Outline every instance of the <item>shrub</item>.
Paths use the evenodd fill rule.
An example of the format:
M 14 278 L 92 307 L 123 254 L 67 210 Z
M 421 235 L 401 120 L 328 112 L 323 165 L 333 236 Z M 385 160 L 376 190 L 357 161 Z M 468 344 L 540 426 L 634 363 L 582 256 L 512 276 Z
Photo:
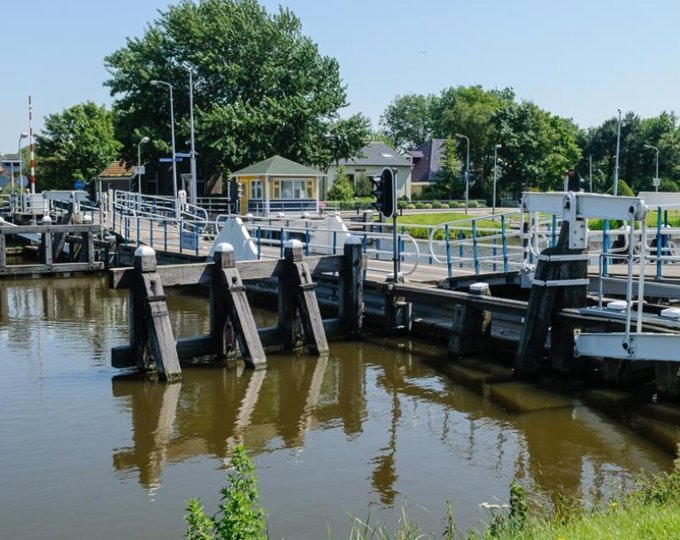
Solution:
M 430 203 L 425 203 L 424 205 L 424 209 L 432 209 L 433 207 L 434 206 Z
M 354 189 L 343 167 L 338 167 L 338 169 L 332 184 L 327 193 L 327 199 L 337 201 L 345 201 L 352 200 L 354 193 Z
M 416 205 L 412 203 L 411 203 L 407 205 L 407 209 L 413 210 L 411 209 L 416 209 Z
M 442 203 L 439 201 L 433 201 L 432 204 L 432 208 L 437 209 L 443 208 L 442 207 Z
M 478 208 L 480 207 L 479 203 L 475 200 L 470 200 L 468 203 L 468 207 L 471 208 Z
M 632 190 L 627 183 L 623 180 L 619 179 L 618 182 L 617 195 L 620 196 L 632 196 L 630 197 L 636 196 Z M 611 186 L 606 193 L 611 194 L 614 192 Z
M 373 188 L 372 184 L 367 176 L 363 173 L 361 173 L 355 182 L 354 189 L 354 197 L 369 197 Z
M 420 202 L 416 202 L 414 206 L 415 206 L 415 209 L 423 209 L 425 207 L 424 203 Z
M 450 208 L 449 204 L 445 203 L 442 203 L 441 206 L 442 209 L 448 209 Z
M 228 475 L 228 485 L 221 490 L 222 498 L 220 502 L 218 512 L 212 517 L 207 516 L 198 499 L 189 499 L 185 519 L 188 526 L 185 537 L 191 540 L 221 539 L 226 540 L 261 540 L 266 539 L 264 513 L 259 506 L 259 496 L 256 477 L 253 464 L 246 454 L 243 445 L 236 445 L 231 460 L 231 471 Z
M 398 199 L 397 204 L 398 209 L 404 209 L 408 207 L 408 202 L 404 200 L 399 200 Z

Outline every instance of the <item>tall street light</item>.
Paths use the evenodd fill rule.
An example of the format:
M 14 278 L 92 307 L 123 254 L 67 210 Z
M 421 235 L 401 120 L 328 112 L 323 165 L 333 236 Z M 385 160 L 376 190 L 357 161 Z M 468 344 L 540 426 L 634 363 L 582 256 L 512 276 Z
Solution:
M 496 144 L 494 147 L 494 157 L 493 180 L 493 207 L 492 214 L 495 214 L 496 208 L 496 196 L 497 174 L 497 153 L 498 149 L 502 148 L 502 144 Z
M 171 135 L 172 157 L 173 192 L 173 196 L 175 211 L 175 217 L 179 219 L 179 209 L 177 189 L 177 167 L 175 143 L 175 133 L 173 89 L 172 85 L 166 81 L 156 80 L 151 80 L 150 83 L 154 86 L 163 85 L 169 87 L 171 123 Z
M 618 186 L 619 164 L 620 143 L 621 121 L 621 111 L 622 110 L 618 109 L 618 118 L 617 137 L 616 152 L 615 163 L 614 176 L 613 195 L 617 197 L 618 191 Z
M 21 148 L 21 143 L 22 139 L 28 138 L 28 133 L 22 132 L 19 137 L 18 144 L 18 148 L 19 170 L 19 183 L 21 187 L 21 183 L 23 174 L 22 169 L 23 162 Z M 14 179 L 12 175 L 12 181 L 11 186 L 12 192 L 12 196 L 11 200 L 14 200 Z
M 189 72 L 189 89 L 190 111 L 190 155 L 191 153 L 190 162 L 191 174 L 190 197 L 190 202 L 195 205 L 197 204 L 197 171 L 195 151 L 194 121 L 193 106 L 193 73 L 191 69 L 187 68 Z
M 652 149 L 656 151 L 656 174 L 654 179 L 654 183 L 655 189 L 658 193 L 660 181 L 659 176 L 659 151 L 658 147 L 651 145 L 649 145 L 645 144 L 644 147 L 647 148 Z
M 465 182 L 465 214 L 467 215 L 468 211 L 469 201 L 469 164 L 470 146 L 470 142 L 467 136 L 462 134 L 456 133 L 455 135 L 456 137 L 465 139 L 467 144 L 466 157 Z
M 137 166 L 138 186 L 138 191 L 140 198 L 140 203 L 141 205 L 142 185 L 141 152 L 141 145 L 146 144 L 151 140 L 148 136 L 144 136 L 140 141 L 137 146 L 138 146 L 138 162 Z

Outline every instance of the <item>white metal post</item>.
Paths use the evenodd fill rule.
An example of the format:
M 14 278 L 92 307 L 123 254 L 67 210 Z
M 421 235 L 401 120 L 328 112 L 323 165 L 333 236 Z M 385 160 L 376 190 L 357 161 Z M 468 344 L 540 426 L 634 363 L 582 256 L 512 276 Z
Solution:
M 616 150 L 615 163 L 614 176 L 613 195 L 616 196 L 618 195 L 618 186 L 619 164 L 620 142 L 621 120 L 621 111 L 622 110 L 618 109 L 618 116 L 617 139 Z
M 189 88 L 190 110 L 190 151 L 191 155 L 190 160 L 191 174 L 190 197 L 190 201 L 193 205 L 197 205 L 197 170 L 195 148 L 194 114 L 193 111 L 193 74 L 190 68 L 189 71 Z

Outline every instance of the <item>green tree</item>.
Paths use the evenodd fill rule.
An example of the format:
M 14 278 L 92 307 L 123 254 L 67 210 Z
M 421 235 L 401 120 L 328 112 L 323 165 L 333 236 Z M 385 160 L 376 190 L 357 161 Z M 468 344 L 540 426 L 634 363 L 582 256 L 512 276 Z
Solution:
M 524 190 L 531 188 L 543 190 L 561 189 L 565 170 L 573 169 L 581 159 L 581 151 L 577 143 L 578 137 L 578 128 L 569 120 L 552 115 L 530 102 L 525 101 L 519 104 L 510 104 L 497 111 L 492 118 L 495 136 L 503 145 L 498 155 L 503 165 L 498 179 L 499 193 L 508 192 L 517 199 Z
M 431 95 L 408 94 L 403 96 L 397 96 L 393 102 L 388 105 L 380 120 L 381 125 L 385 134 L 395 145 L 405 148 L 417 148 L 426 142 L 432 137 L 433 129 L 432 114 L 437 98 Z
M 355 115 L 340 121 L 339 111 L 348 105 L 336 60 L 320 54 L 317 45 L 302 33 L 300 20 L 289 10 L 281 8 L 271 15 L 255 0 L 204 0 L 200 2 L 182 0 L 161 13 L 141 38 L 128 38 L 125 46 L 105 58 L 105 65 L 112 76 L 106 83 L 115 99 L 116 128 L 128 157 L 135 155 L 137 141 L 146 134 L 153 139 L 158 151 L 168 155 L 170 134 L 167 88 L 150 86 L 154 78 L 173 84 L 178 148 L 182 150 L 189 135 L 188 69 L 194 73 L 194 102 L 196 144 L 199 154 L 199 175 L 230 171 L 277 154 L 302 163 L 324 167 L 339 159 L 351 157 L 364 145 L 368 136 L 369 124 L 365 116 Z
M 490 176 L 493 165 L 493 149 L 495 144 L 504 142 L 496 136 L 492 122 L 493 115 L 502 108 L 514 103 L 515 95 L 513 90 L 509 88 L 501 90 L 486 90 L 480 85 L 447 88 L 442 91 L 433 108 L 433 135 L 438 138 L 454 138 L 457 133 L 469 137 L 471 170 L 471 194 L 479 196 L 490 193 L 491 188 L 490 183 L 486 181 Z M 463 138 L 457 139 L 459 156 L 465 156 L 467 142 Z
M 436 198 L 441 198 L 452 199 L 460 197 L 464 192 L 464 183 L 461 177 L 462 165 L 456 154 L 456 140 L 448 138 L 444 144 L 444 157 L 441 170 L 437 174 L 435 178 L 435 183 L 429 191 L 427 195 Z
M 74 180 L 80 179 L 89 180 L 100 172 L 118 157 L 121 145 L 114 137 L 113 114 L 103 106 L 99 106 L 89 101 L 68 108 L 61 112 L 49 115 L 45 119 L 45 124 L 41 133 L 36 136 L 36 154 L 40 157 L 36 161 L 36 176 L 40 189 L 72 189 Z
M 332 184 L 327 193 L 327 199 L 333 201 L 343 201 L 352 200 L 354 195 L 354 188 L 348 177 L 343 166 L 338 167 L 338 168 Z

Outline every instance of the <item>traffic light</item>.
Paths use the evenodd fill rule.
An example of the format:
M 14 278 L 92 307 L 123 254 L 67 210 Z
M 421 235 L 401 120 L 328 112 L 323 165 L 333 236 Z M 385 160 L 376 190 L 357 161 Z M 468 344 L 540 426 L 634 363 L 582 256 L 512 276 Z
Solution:
M 373 184 L 374 188 L 371 193 L 376 199 L 372 206 L 386 217 L 393 217 L 396 209 L 394 193 L 394 188 L 395 176 L 390 168 L 385 168 L 379 176 L 369 178 Z

